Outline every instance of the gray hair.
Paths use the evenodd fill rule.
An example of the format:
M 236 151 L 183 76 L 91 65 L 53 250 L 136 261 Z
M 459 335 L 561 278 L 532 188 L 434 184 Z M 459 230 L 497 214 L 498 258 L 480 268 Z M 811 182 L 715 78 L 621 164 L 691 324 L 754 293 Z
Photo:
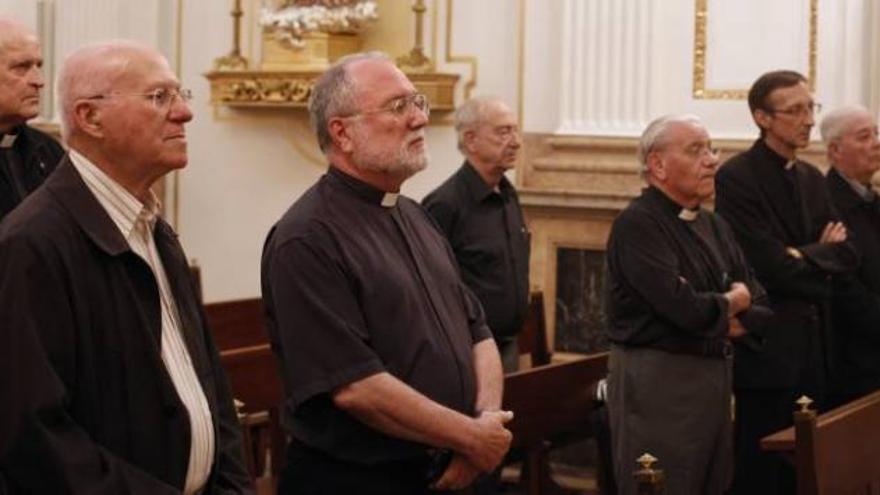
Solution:
M 499 104 L 504 105 L 503 99 L 493 96 L 479 96 L 470 99 L 463 103 L 456 111 L 454 115 L 454 126 L 457 136 L 457 146 L 460 151 L 464 152 L 464 137 L 466 132 L 472 130 L 477 127 L 485 120 L 489 108 L 493 105 Z
M 65 59 L 58 78 L 58 92 L 60 104 L 62 136 L 66 142 L 75 126 L 75 105 L 79 100 L 109 93 L 113 88 L 119 76 L 125 72 L 130 62 L 132 53 L 159 53 L 148 46 L 131 40 L 111 40 L 88 44 L 74 51 Z
M 378 51 L 372 51 L 349 55 L 339 59 L 320 76 L 316 81 L 313 88 L 308 107 L 311 125 L 316 135 L 321 151 L 326 153 L 332 144 L 332 139 L 328 128 L 329 120 L 335 117 L 347 115 L 356 112 L 357 104 L 355 97 L 355 83 L 348 73 L 348 66 L 353 63 L 365 60 L 383 60 L 391 62 L 390 56 Z
M 831 143 L 843 135 L 852 118 L 863 115 L 871 116 L 870 112 L 864 107 L 857 105 L 850 105 L 838 108 L 828 113 L 821 121 L 820 128 L 822 138 L 826 145 Z
M 700 118 L 691 114 L 673 114 L 659 117 L 648 124 L 641 137 L 638 146 L 637 155 L 640 166 L 640 173 L 643 177 L 647 171 L 647 162 L 649 154 L 653 151 L 661 149 L 668 144 L 667 135 L 670 127 L 675 124 L 685 123 L 697 125 L 701 127 L 705 127 Z

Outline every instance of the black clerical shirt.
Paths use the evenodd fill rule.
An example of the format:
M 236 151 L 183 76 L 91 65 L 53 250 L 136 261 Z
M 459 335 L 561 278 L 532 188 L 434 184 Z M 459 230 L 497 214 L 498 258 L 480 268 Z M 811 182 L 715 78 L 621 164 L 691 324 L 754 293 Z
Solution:
M 515 189 L 503 176 L 497 190 L 490 188 L 470 163 L 465 162 L 456 173 L 423 200 L 424 205 L 447 236 L 457 259 L 464 281 L 474 292 L 482 304 L 489 326 L 496 337 L 510 337 L 518 334 L 527 313 L 529 290 L 529 236 Z
M 60 145 L 48 135 L 26 125 L 20 125 L 8 134 L 0 133 L 0 221 L 27 196 L 36 189 L 55 168 L 62 157 L 64 152 Z
M 474 344 L 490 336 L 478 301 L 460 280 L 451 250 L 442 234 L 418 204 L 402 196 L 391 206 L 382 206 L 387 194 L 332 168 L 290 208 L 272 229 L 264 247 L 262 267 L 262 287 L 271 344 L 280 361 L 286 394 L 285 423 L 297 440 L 341 460 L 369 464 L 424 456 L 426 446 L 386 436 L 336 408 L 331 399 L 333 390 L 384 370 L 433 400 L 467 415 L 475 414 L 476 383 L 472 352 Z
M 648 187 L 615 220 L 609 238 L 607 252 L 609 279 L 609 292 L 606 300 L 609 338 L 614 343 L 630 346 L 655 348 L 677 353 L 717 356 L 725 354 L 728 325 L 728 303 L 723 294 L 733 281 L 743 282 L 748 286 L 755 302 L 763 300 L 764 292 L 753 276 L 726 223 L 712 213 L 702 209 L 682 213 L 682 208 L 655 187 Z M 764 315 L 750 314 L 760 310 L 756 306 L 739 316 L 751 333 L 758 334 L 763 331 Z

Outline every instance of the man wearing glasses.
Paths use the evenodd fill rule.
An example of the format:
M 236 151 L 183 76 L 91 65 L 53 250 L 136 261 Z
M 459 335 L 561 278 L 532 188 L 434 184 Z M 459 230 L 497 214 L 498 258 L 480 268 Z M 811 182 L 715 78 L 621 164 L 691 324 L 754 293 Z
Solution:
M 634 495 L 638 489 L 632 475 L 638 457 L 647 451 L 658 458 L 665 473 L 667 492 L 684 495 L 714 495 L 726 492 L 731 478 L 733 457 L 730 412 L 732 342 L 761 334 L 765 310 L 753 304 L 763 300 L 763 289 L 755 282 L 726 222 L 700 206 L 712 198 L 718 155 L 703 124 L 694 116 L 664 116 L 650 123 L 640 139 L 638 156 L 647 188 L 614 220 L 607 247 L 609 284 L 607 298 L 608 336 L 612 346 L 609 360 L 608 403 L 616 481 L 621 495 Z
M 774 454 L 761 452 L 759 442 L 762 437 L 792 424 L 793 401 L 804 393 L 824 407 L 832 363 L 829 303 L 832 294 L 831 275 L 849 272 L 857 266 L 857 254 L 847 239 L 847 231 L 834 210 L 821 173 L 812 165 L 796 158 L 797 151 L 807 146 L 818 109 L 804 76 L 792 71 L 774 71 L 762 75 L 752 86 L 748 95 L 749 109 L 762 134 L 750 149 L 731 158 L 720 170 L 716 179 L 716 209 L 731 225 L 747 258 L 767 292 L 775 317 L 760 345 L 753 348 L 741 346 L 736 349 L 734 384 L 736 400 L 736 470 L 732 493 L 791 493 L 794 488 L 793 470 Z
M 166 61 L 158 52 L 134 42 L 117 42 L 89 45 L 69 55 L 60 74 L 59 86 L 63 132 L 71 151 L 41 188 L 29 197 L 0 225 L 0 405 L 0 472 L 8 478 L 11 493 L 250 494 L 249 479 L 243 467 L 236 415 L 211 334 L 201 313 L 184 254 L 172 229 L 159 216 L 160 204 L 149 188 L 162 176 L 187 165 L 186 123 L 192 119 L 188 91 L 182 89 Z
M 56 166 L 63 155 L 63 148 L 49 136 L 27 125 L 27 121 L 38 116 L 40 108 L 40 93 L 45 83 L 41 72 L 42 57 L 39 43 L 34 33 L 13 19 L 0 15 L 0 221 L 30 193 L 40 185 Z
M 366 495 L 414 495 L 465 487 L 481 472 L 492 472 L 508 450 L 512 435 L 504 426 L 512 414 L 500 410 L 503 381 L 500 359 L 477 299 L 462 282 L 452 253 L 444 237 L 418 203 L 399 194 L 402 183 L 426 166 L 425 132 L 429 110 L 427 101 L 385 55 L 369 53 L 342 58 L 315 82 L 309 109 L 318 142 L 330 164 L 328 172 L 295 202 L 270 232 L 263 253 L 262 284 L 269 334 L 285 383 L 285 423 L 295 440 L 288 446 L 287 464 L 278 492 L 299 494 L 356 493 Z
M 515 166 L 521 143 L 516 117 L 500 99 L 489 97 L 477 97 L 466 102 L 455 112 L 455 126 L 458 137 L 458 147 L 467 160 L 456 173 L 424 199 L 423 204 L 449 239 L 466 284 L 474 291 L 481 303 L 501 356 L 504 372 L 517 372 L 519 355 L 517 338 L 528 309 L 529 285 L 528 277 L 529 251 L 529 238 L 516 191 L 504 174 Z

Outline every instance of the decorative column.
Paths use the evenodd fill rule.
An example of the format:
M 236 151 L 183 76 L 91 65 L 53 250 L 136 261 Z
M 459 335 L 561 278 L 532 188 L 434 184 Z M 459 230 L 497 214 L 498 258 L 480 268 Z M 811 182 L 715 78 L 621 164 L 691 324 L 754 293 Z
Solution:
M 654 59 L 654 45 L 651 41 L 653 30 L 652 20 L 657 4 L 650 0 L 565 0 L 562 31 L 562 89 L 559 133 L 599 135 L 637 135 L 650 117 L 650 105 L 651 65 Z

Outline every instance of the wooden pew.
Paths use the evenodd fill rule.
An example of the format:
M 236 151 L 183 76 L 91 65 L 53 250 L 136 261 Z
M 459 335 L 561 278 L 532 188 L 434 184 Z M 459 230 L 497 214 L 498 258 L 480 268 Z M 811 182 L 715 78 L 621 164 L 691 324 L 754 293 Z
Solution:
M 761 445 L 764 450 L 780 452 L 794 462 L 797 470 L 797 490 L 799 495 L 880 495 L 880 391 L 873 393 L 820 415 L 808 409 L 809 401 L 798 401 L 802 409 L 794 414 L 794 426 L 773 434 L 762 439 Z
M 518 346 L 520 354 L 529 354 L 531 358 L 531 366 L 539 366 L 551 363 L 552 352 L 548 343 L 546 333 L 546 320 L 544 310 L 544 300 L 542 291 L 536 291 L 531 293 L 527 315 L 520 332 L 518 335 Z
M 283 403 L 283 388 L 280 378 L 277 362 L 272 353 L 263 321 L 263 312 L 261 298 L 209 304 L 204 306 L 206 316 L 211 327 L 220 353 L 220 359 L 229 381 L 233 396 L 242 403 L 239 412 L 244 440 L 245 460 L 249 470 L 257 483 L 261 493 L 274 493 L 278 475 L 284 465 L 285 436 L 280 424 L 280 407 Z M 267 453 L 270 461 L 266 463 Z
M 586 437 L 590 435 L 589 415 L 596 405 L 590 393 L 593 384 L 607 374 L 607 353 L 602 353 L 573 360 L 568 362 L 541 366 L 510 374 L 505 377 L 503 408 L 514 412 L 514 418 L 508 425 L 513 434 L 512 448 L 525 452 L 524 471 L 528 474 L 523 482 L 529 495 L 565 493 L 551 478 L 548 460 L 549 448 L 553 441 L 574 436 Z

